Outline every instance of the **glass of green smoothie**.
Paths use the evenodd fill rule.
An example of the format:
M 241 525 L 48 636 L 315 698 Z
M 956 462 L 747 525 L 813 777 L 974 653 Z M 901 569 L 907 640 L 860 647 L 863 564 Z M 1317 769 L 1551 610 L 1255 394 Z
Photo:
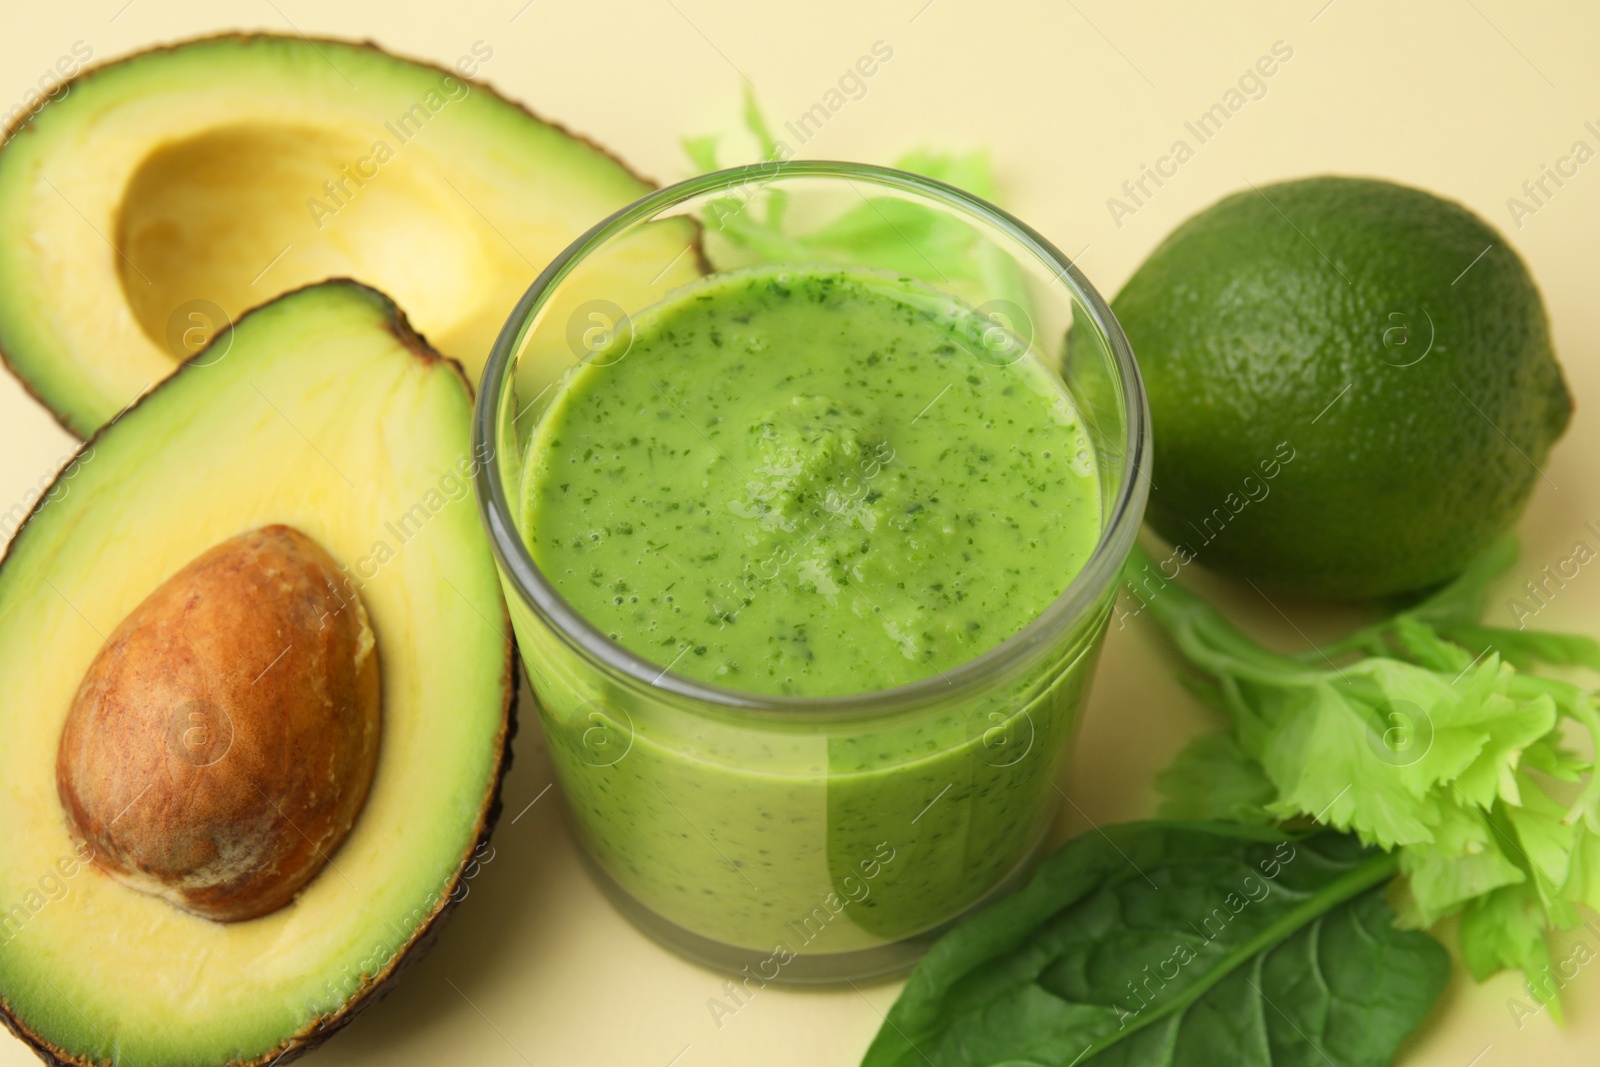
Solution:
M 500 335 L 480 390 L 475 422 L 478 494 L 569 818 L 601 885 L 631 920 L 676 951 L 757 985 L 858 979 L 905 969 L 942 930 L 1026 876 L 1059 806 L 1061 776 L 1115 594 L 1115 579 L 1140 523 L 1148 486 L 1149 416 L 1133 353 L 1106 304 L 1066 256 L 1018 219 L 958 189 L 908 173 L 844 162 L 783 162 L 718 171 L 653 193 L 595 226 L 539 274 Z

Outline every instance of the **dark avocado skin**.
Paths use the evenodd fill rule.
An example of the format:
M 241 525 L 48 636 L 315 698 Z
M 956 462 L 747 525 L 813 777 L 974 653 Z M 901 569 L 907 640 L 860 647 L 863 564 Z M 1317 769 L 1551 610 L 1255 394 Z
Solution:
M 274 1067 L 291 1062 L 316 1048 L 346 1026 L 362 1011 L 381 1000 L 408 969 L 425 956 L 458 904 L 457 893 L 472 859 L 490 838 L 503 808 L 502 789 L 513 759 L 512 742 L 516 734 L 520 667 L 513 641 L 506 642 L 504 683 L 504 720 L 496 745 L 497 774 L 486 797 L 476 833 L 430 915 L 419 924 L 410 941 L 395 954 L 381 972 L 368 978 L 338 1012 L 318 1018 L 281 1045 L 253 1059 L 232 1061 L 227 1067 Z M 104 1067 L 103 1062 L 76 1057 L 33 1033 L 0 997 L 0 1023 L 51 1067 Z M 394 310 L 389 326 L 405 347 L 420 359 L 445 362 L 465 383 L 466 377 L 458 363 L 434 351 L 387 296 L 352 280 Z M 185 374 L 205 367 L 210 345 L 200 350 L 120 416 L 94 433 L 80 448 L 75 456 L 91 453 L 103 435 L 150 396 Z M 13 545 L 28 534 L 29 525 L 44 503 L 55 496 L 55 483 L 41 495 L 13 538 Z M 512 633 L 509 615 L 502 609 L 502 633 Z M 70 476 L 76 463 L 68 463 L 55 480 Z M 210 344 L 216 344 L 226 335 L 220 331 Z M 257 309 L 242 314 L 241 322 Z M 13 557 L 9 551 L 0 566 Z
M 1367 598 L 1418 590 L 1450 578 L 1504 533 L 1518 516 L 1573 408 L 1550 342 L 1543 302 L 1526 267 L 1502 237 L 1467 209 L 1422 191 L 1366 178 L 1320 177 L 1254 188 L 1232 195 L 1181 225 L 1147 259 L 1112 303 L 1143 370 L 1153 419 L 1154 480 L 1147 518 L 1163 538 L 1187 546 L 1204 565 L 1279 591 L 1342 598 Z M 1268 481 L 1261 463 L 1293 455 Z

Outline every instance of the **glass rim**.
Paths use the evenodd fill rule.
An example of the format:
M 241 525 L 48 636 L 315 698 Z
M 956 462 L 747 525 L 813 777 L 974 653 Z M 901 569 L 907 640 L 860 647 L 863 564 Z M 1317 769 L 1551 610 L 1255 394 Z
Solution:
M 489 457 L 477 465 L 474 480 L 479 509 L 497 564 L 524 604 L 580 656 L 635 683 L 725 711 L 770 712 L 789 718 L 878 717 L 972 690 L 1077 624 L 1116 577 L 1139 529 L 1148 488 L 1149 412 L 1143 381 L 1128 340 L 1106 301 L 1066 255 L 1046 238 L 1005 210 L 948 183 L 894 168 L 843 161 L 807 160 L 748 164 L 707 173 L 648 193 L 594 225 L 553 259 L 526 290 L 499 333 L 479 384 L 471 426 L 473 455 Z M 512 380 L 516 353 L 533 319 L 574 266 L 617 235 L 673 206 L 711 192 L 771 181 L 782 176 L 858 180 L 938 201 L 996 227 L 1033 254 L 1078 301 L 1105 338 L 1121 389 L 1125 426 L 1122 477 L 1105 523 L 1088 560 L 1063 591 L 1025 626 L 980 655 L 930 677 L 884 689 L 817 697 L 771 695 L 703 682 L 659 666 L 609 638 L 566 601 L 538 567 L 518 528 L 516 511 L 499 476 L 498 415 Z

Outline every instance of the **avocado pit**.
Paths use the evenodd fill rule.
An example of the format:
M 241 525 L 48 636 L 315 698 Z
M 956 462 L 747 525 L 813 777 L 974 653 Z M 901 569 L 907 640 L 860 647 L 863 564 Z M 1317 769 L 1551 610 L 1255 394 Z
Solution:
M 312 539 L 287 525 L 253 530 L 212 547 L 164 582 L 119 625 L 96 656 L 76 693 L 58 748 L 57 789 L 72 833 L 92 849 L 95 864 L 129 887 L 164 898 L 185 911 L 224 923 L 252 919 L 282 908 L 323 868 L 348 833 L 365 802 L 375 771 L 381 720 L 379 657 L 368 614 L 328 553 Z

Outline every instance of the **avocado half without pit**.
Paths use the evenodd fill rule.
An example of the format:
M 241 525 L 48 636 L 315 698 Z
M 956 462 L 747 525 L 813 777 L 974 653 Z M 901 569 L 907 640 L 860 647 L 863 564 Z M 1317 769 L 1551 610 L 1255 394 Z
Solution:
M 261 35 L 209 38 L 146 52 L 88 71 L 13 132 L 0 149 L 0 351 L 11 368 L 72 432 L 85 437 L 172 371 L 231 319 L 285 291 L 332 277 L 351 277 L 389 293 L 441 352 L 460 361 L 474 384 L 504 320 L 537 273 L 581 232 L 652 187 L 612 156 L 463 76 L 460 69 L 493 72 L 493 49 L 480 43 L 454 70 L 403 60 L 369 45 Z M 639 258 L 602 289 L 627 306 L 639 276 L 669 287 L 690 280 L 700 268 L 686 224 L 639 230 L 631 251 Z M 573 352 L 551 353 L 541 381 L 518 381 L 536 391 L 573 363 Z
M 0 747 L 7 772 L 0 793 L 0 1019 L 54 1065 L 262 1065 L 285 1062 L 347 1023 L 438 930 L 494 820 L 513 718 L 514 663 L 498 576 L 468 488 L 478 463 L 469 441 L 471 393 L 458 365 L 431 350 L 384 295 L 352 282 L 328 282 L 286 295 L 248 315 L 86 444 L 18 533 L 0 567 Z

